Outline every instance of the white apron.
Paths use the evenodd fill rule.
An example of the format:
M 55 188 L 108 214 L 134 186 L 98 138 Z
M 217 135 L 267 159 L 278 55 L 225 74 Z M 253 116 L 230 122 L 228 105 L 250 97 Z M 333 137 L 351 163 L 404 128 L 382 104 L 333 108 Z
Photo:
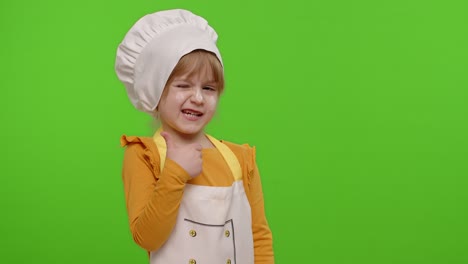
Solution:
M 253 240 L 251 224 L 251 209 L 243 185 L 241 167 L 234 153 L 224 144 L 210 136 L 207 136 L 222 155 L 234 176 L 234 183 L 227 187 L 217 187 L 186 184 L 175 226 L 170 236 L 160 249 L 150 252 L 150 264 L 159 264 L 254 264 Z M 158 131 L 154 136 L 154 140 L 159 150 L 161 163 L 161 172 L 164 165 L 167 149 L 165 141 Z

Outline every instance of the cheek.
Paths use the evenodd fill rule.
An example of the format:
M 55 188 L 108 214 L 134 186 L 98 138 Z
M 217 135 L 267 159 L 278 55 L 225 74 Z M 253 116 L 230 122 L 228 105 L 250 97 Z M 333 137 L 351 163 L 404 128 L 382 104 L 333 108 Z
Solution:
M 165 114 L 169 114 L 177 112 L 178 111 L 174 111 L 181 106 L 187 99 L 187 95 L 181 91 L 174 90 L 170 90 L 166 96 L 161 100 L 159 108 L 160 108 L 160 112 L 164 112 Z
M 216 110 L 218 102 L 218 96 L 207 96 L 209 97 L 205 98 L 205 103 L 208 109 L 213 112 Z
M 185 93 L 181 92 L 175 92 L 174 96 L 176 104 L 177 103 L 181 103 L 185 101 L 187 96 L 186 95 Z

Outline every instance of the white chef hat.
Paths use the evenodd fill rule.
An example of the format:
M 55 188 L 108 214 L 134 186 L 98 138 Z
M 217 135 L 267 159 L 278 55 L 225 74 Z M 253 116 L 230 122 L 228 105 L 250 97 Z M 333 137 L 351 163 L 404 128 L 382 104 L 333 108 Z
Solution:
M 132 104 L 139 110 L 150 113 L 154 111 L 158 104 L 167 81 L 172 71 L 177 64 L 181 57 L 197 49 L 207 50 L 215 54 L 222 64 L 221 54 L 216 45 L 217 35 L 214 29 L 210 27 L 205 19 L 186 10 L 175 9 L 162 11 L 146 15 L 137 21 L 125 36 L 117 50 L 115 69 L 118 77 L 124 84 Z

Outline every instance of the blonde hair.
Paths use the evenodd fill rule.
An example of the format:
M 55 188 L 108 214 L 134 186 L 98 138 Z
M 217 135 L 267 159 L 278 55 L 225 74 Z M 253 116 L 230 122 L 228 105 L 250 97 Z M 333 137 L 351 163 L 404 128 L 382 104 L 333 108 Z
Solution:
M 220 62 L 214 53 L 204 50 L 197 49 L 183 56 L 179 61 L 173 70 L 168 79 L 166 86 L 172 82 L 175 77 L 180 76 L 187 74 L 188 78 L 201 73 L 205 75 L 210 76 L 210 75 L 215 79 L 211 80 L 216 83 L 218 90 L 219 94 L 223 93 L 225 83 L 224 76 L 223 68 Z M 166 89 L 164 89 L 163 94 L 166 93 Z

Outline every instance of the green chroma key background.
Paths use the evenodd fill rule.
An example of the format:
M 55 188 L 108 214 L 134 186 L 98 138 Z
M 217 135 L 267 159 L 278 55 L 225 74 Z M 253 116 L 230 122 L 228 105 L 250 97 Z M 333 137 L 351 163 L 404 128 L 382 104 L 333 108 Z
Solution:
M 117 46 L 133 23 L 144 14 L 168 8 L 186 8 L 207 18 L 219 34 L 219 47 L 223 55 L 227 84 L 218 113 L 208 130 L 215 137 L 256 146 L 269 222 L 274 233 L 274 246 L 277 263 L 365 264 L 468 263 L 468 18 L 468 1 L 363 1 L 141 1 L 68 1 L 47 0 L 43 1 L 2 1 L 0 5 L 1 53 L 1 171 L 0 263 L 147 263 L 147 254 L 135 245 L 129 232 L 120 173 L 123 151 L 119 146 L 120 135 L 152 135 L 150 118 L 133 108 L 114 72 L 115 53 Z

